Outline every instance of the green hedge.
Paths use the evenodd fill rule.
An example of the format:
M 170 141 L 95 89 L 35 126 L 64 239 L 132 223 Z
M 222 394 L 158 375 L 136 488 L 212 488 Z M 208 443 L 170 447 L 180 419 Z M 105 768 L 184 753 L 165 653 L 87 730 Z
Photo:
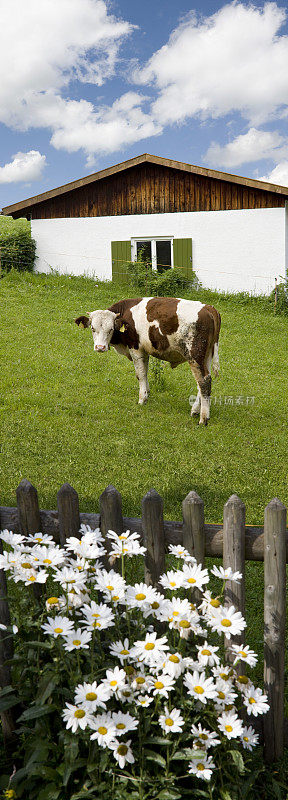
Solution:
M 29 229 L 23 230 L 7 226 L 0 230 L 1 269 L 4 273 L 8 272 L 12 269 L 19 271 L 33 271 L 35 260 L 36 242 L 31 237 Z
M 180 291 L 187 291 L 200 288 L 201 285 L 195 273 L 191 270 L 191 277 L 187 278 L 182 269 L 177 267 L 173 268 L 169 268 L 160 273 L 152 269 L 151 263 L 138 259 L 138 262 L 132 262 L 127 265 L 127 273 L 131 281 L 136 288 L 146 295 L 165 296 L 177 296 Z

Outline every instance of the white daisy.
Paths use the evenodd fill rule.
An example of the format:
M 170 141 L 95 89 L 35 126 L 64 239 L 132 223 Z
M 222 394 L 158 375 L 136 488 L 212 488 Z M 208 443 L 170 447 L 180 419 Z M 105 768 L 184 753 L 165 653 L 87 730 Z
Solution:
M 120 743 L 116 741 L 110 747 L 116 760 L 117 760 L 121 769 L 123 769 L 126 763 L 133 764 L 135 760 L 130 746 L 132 740 L 130 740 L 125 743 Z
M 138 695 L 137 699 L 136 700 L 136 705 L 144 707 L 148 707 L 153 701 L 153 696 L 149 696 L 148 694 L 144 695 Z
M 252 751 L 253 746 L 257 745 L 259 741 L 259 735 L 255 733 L 254 729 L 250 725 L 249 727 L 245 726 L 244 725 L 243 730 L 241 737 L 241 741 L 244 748 L 245 749 L 249 749 L 247 750 Z
M 71 567 L 65 567 L 65 566 L 60 569 L 56 569 L 53 576 L 53 580 L 60 583 L 64 591 L 71 591 L 72 587 L 76 593 L 79 593 L 85 589 L 86 576 L 85 573 L 80 573 L 76 570 Z
M 159 695 L 168 699 L 168 693 L 173 690 L 175 683 L 174 679 L 170 676 L 166 674 L 160 674 L 154 678 L 150 677 L 149 680 L 149 691 L 153 693 L 154 696 Z
M 105 709 L 107 701 L 109 700 L 111 693 L 107 687 L 100 683 L 98 686 L 96 680 L 95 682 L 79 684 L 75 690 L 75 703 L 83 705 L 94 712 L 98 706 Z
M 225 581 L 229 580 L 230 582 L 240 583 L 243 574 L 238 571 L 233 572 L 231 567 L 224 568 L 223 566 L 218 567 L 214 565 L 211 570 L 211 573 L 217 577 Z
M 125 581 L 117 572 L 113 570 L 107 571 L 104 569 L 96 571 L 95 580 L 95 588 L 99 589 L 104 595 L 105 599 L 108 599 L 108 601 L 118 602 L 124 598 L 126 585 Z
M 75 649 L 89 649 L 89 643 L 92 637 L 91 633 L 88 631 L 82 631 L 79 627 L 78 629 L 74 629 L 66 636 L 66 640 L 64 642 L 64 649 L 69 652 Z
M 199 610 L 206 614 L 209 614 L 209 616 L 214 616 L 215 612 L 221 605 L 220 599 L 217 596 L 216 599 L 208 589 L 203 594 L 201 603 L 199 606 Z
M 57 611 L 64 607 L 65 607 L 65 597 L 64 600 L 60 600 L 60 598 L 55 596 L 52 596 L 48 598 L 47 599 L 45 603 L 47 612 L 48 611 Z
M 67 729 L 71 728 L 73 734 L 75 733 L 79 726 L 83 731 L 87 726 L 91 726 L 93 723 L 93 717 L 89 709 L 81 705 L 74 705 L 67 703 L 66 707 L 62 713 L 63 718 Z
M 40 564 L 45 568 L 53 567 L 64 562 L 66 555 L 65 551 L 56 546 L 54 547 L 50 547 L 43 544 L 33 548 L 33 555 L 36 561 Z
M 202 759 L 199 758 L 199 755 L 195 755 L 195 761 L 190 761 L 188 767 L 189 767 L 188 772 L 195 775 L 196 777 L 209 781 L 211 777 L 215 765 L 212 760 L 212 756 L 207 756 Z
M 150 615 L 159 620 L 163 619 L 167 619 L 167 609 L 169 604 L 169 600 L 166 600 L 164 596 L 159 592 L 155 591 L 152 602 L 148 602 L 143 606 L 141 610 L 142 614 L 145 619 Z
M 105 714 L 95 716 L 91 725 L 93 732 L 90 738 L 97 741 L 100 746 L 105 747 L 109 746 L 116 737 L 116 728 L 112 720 L 110 712 Z
M 201 702 L 201 703 L 206 704 L 207 700 L 214 699 L 217 695 L 217 691 L 214 683 L 212 678 L 206 678 L 204 673 L 199 673 L 196 669 L 193 673 L 187 672 L 184 677 L 184 684 L 187 688 L 188 694 Z
M 128 637 L 123 640 L 125 641 L 119 640 L 111 644 L 110 649 L 111 654 L 119 659 L 122 666 L 131 654 L 129 642 Z
M 206 665 L 213 666 L 219 664 L 220 660 L 216 653 L 219 649 L 219 647 L 208 645 L 207 639 L 203 645 L 197 645 L 198 655 L 198 659 L 200 664 L 206 666 Z
M 137 583 L 133 586 L 127 586 L 126 601 L 128 608 L 142 608 L 147 604 L 151 604 L 157 600 L 157 590 L 151 586 L 149 586 L 144 583 Z
M 199 722 L 198 726 L 193 724 L 191 727 L 191 732 L 197 741 L 197 745 L 198 747 L 198 742 L 207 749 L 211 747 L 217 746 L 221 742 L 218 738 L 216 733 L 205 728 L 202 728 L 202 726 Z
M 20 545 L 24 543 L 26 539 L 26 537 L 20 534 L 13 533 L 12 531 L 8 531 L 8 529 L 7 529 L 0 531 L 0 537 L 4 542 L 12 547 L 16 548 Z
M 27 543 L 31 544 L 52 546 L 54 545 L 54 540 L 52 536 L 53 535 L 44 534 L 40 532 L 37 533 L 28 535 L 26 538 Z
M 116 735 L 121 736 L 128 732 L 136 729 L 139 723 L 137 719 L 128 713 L 125 714 L 121 711 L 117 712 L 112 712 L 112 720 L 115 725 L 116 729 Z
M 185 669 L 186 668 L 186 664 L 182 656 L 179 652 L 174 653 L 165 653 L 165 660 L 162 666 L 162 669 L 164 673 L 168 674 L 172 677 L 176 679 L 180 676 Z
M 169 712 L 167 705 L 164 708 L 164 714 L 159 716 L 159 723 L 162 730 L 168 733 L 172 733 L 181 732 L 184 724 L 184 720 L 180 713 L 178 709 L 174 708 Z
M 165 651 L 168 650 L 167 637 L 165 636 L 158 638 L 156 632 L 147 633 L 145 639 L 136 641 L 133 648 L 131 650 L 131 657 L 134 659 L 138 659 L 148 665 L 154 664 L 165 658 Z
M 115 617 L 110 607 L 105 604 L 96 604 L 93 600 L 90 605 L 85 604 L 82 609 L 85 616 L 85 619 L 82 620 L 83 625 L 89 630 L 101 630 L 106 629 L 114 625 Z
M 191 555 L 189 553 L 182 545 L 172 545 L 170 544 L 168 548 L 170 554 L 176 556 L 174 557 L 180 558 L 188 562 L 192 563 L 196 563 L 196 559 Z
M 233 605 L 229 607 L 220 606 L 217 610 L 214 616 L 207 620 L 209 626 L 218 633 L 224 633 L 228 640 L 232 636 L 240 634 L 246 626 L 246 622 L 241 613 L 235 609 Z
M 125 670 L 121 669 L 117 666 L 112 670 L 106 670 L 106 678 L 102 681 L 103 685 L 109 687 L 111 694 L 113 694 L 120 690 L 124 689 L 126 681 L 126 675 Z
M 246 688 L 243 694 L 243 702 L 247 709 L 248 715 L 259 716 L 257 715 L 266 713 L 269 709 L 268 699 L 266 695 L 262 693 L 260 688 L 256 688 L 252 685 Z
M 45 633 L 51 635 L 56 638 L 60 635 L 65 636 L 70 633 L 73 629 L 73 621 L 69 620 L 68 617 L 62 616 L 55 616 L 55 618 L 48 617 L 48 622 L 41 625 L 41 627 Z
M 235 700 L 237 696 L 236 692 L 232 688 L 231 683 L 221 679 L 221 678 L 216 681 L 217 696 L 216 703 L 216 709 L 220 710 L 231 704 L 233 705 Z
M 237 738 L 241 736 L 243 732 L 243 726 L 242 722 L 239 718 L 236 713 L 230 712 L 223 712 L 218 718 L 218 725 L 219 729 L 229 740 L 233 738 Z
M 232 653 L 236 655 L 235 656 L 234 665 L 241 660 L 245 661 L 249 666 L 254 667 L 257 662 L 257 655 L 254 651 L 250 649 L 248 645 L 244 646 L 243 644 L 239 645 L 235 644 L 231 644 L 231 649 Z
M 202 586 L 209 582 L 209 576 L 208 571 L 205 567 L 203 570 L 201 564 L 183 564 L 183 583 L 182 585 L 186 588 L 192 588 L 196 587 L 202 590 Z
M 17 569 L 14 573 L 13 578 L 14 582 L 22 581 L 26 587 L 34 583 L 45 584 L 49 576 L 47 572 L 43 569 L 31 568 L 31 562 L 25 561 Z
M 166 572 L 160 577 L 159 582 L 163 587 L 164 589 L 168 589 L 174 591 L 183 586 L 183 574 L 181 570 L 175 571 L 171 570 Z

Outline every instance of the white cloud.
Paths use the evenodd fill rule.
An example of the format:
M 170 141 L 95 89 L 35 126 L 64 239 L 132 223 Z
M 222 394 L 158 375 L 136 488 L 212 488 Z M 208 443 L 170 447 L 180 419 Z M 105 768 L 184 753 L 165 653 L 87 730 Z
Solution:
M 38 180 L 41 178 L 43 169 L 46 163 L 46 155 L 41 155 L 39 151 L 32 150 L 26 153 L 20 151 L 12 157 L 12 161 L 0 168 L 0 184 L 22 182 L 30 182 Z
M 263 177 L 257 179 L 273 183 L 277 185 L 284 186 L 288 186 L 288 160 L 284 160 L 276 165 L 274 169 L 266 176 L 261 176 Z
M 154 54 L 144 68 L 135 71 L 134 80 L 143 84 L 155 84 L 159 94 L 152 107 L 153 116 L 163 124 L 181 123 L 190 117 L 199 116 L 203 119 L 219 117 L 238 110 L 253 125 L 263 123 L 269 116 L 283 113 L 283 106 L 288 104 L 288 37 L 279 34 L 287 13 L 274 2 L 268 2 L 261 8 L 235 1 L 223 7 L 212 16 L 199 19 L 193 14 L 185 18 L 171 35 L 167 44 Z
M 288 154 L 288 137 L 285 137 L 276 131 L 265 131 L 254 128 L 250 128 L 246 134 L 242 134 L 238 136 L 233 140 L 222 146 L 218 143 L 212 142 L 206 153 L 205 160 L 209 163 L 215 166 L 227 169 L 238 166 L 242 164 L 257 161 L 263 159 L 272 159 L 276 161 L 280 158 Z

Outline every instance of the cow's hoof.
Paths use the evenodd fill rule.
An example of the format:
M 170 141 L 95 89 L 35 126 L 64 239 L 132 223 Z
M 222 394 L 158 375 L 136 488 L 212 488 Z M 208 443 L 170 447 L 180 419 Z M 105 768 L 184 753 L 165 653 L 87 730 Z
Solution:
M 199 425 L 202 425 L 207 426 L 208 424 L 208 420 L 209 422 L 208 418 L 204 418 L 206 419 L 199 420 Z
M 198 416 L 200 414 L 200 410 L 199 408 L 195 408 L 195 410 L 192 406 L 191 411 L 191 416 Z
M 142 399 L 139 399 L 138 404 L 142 406 L 146 404 L 148 400 L 148 396 Z

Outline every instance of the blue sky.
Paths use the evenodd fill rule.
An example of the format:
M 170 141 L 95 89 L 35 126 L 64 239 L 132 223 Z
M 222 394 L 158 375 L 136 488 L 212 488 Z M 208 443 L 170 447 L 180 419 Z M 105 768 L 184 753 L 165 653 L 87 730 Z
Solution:
M 171 0 L 147 0 L 143 3 L 126 0 L 26 0 L 24 16 L 22 0 L 9 0 L 9 4 L 1 4 L 0 17 L 0 208 L 145 152 L 281 184 L 288 185 L 288 2 L 235 2 L 229 3 L 180 1 L 179 5 Z

